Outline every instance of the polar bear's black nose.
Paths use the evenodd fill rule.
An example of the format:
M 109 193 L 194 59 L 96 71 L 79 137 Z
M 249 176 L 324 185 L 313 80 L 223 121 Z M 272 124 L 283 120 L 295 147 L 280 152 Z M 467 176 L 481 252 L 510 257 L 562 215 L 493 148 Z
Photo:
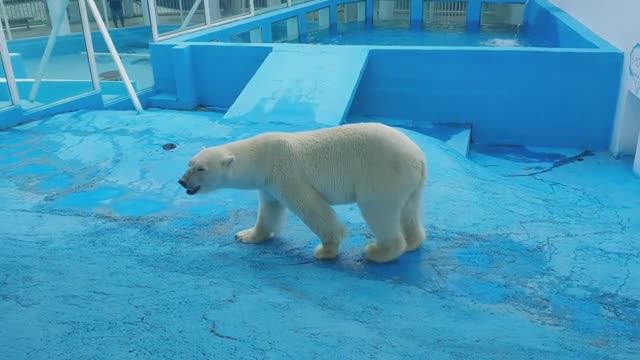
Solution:
M 179 184 L 185 188 L 187 188 L 186 182 L 181 179 L 178 181 Z

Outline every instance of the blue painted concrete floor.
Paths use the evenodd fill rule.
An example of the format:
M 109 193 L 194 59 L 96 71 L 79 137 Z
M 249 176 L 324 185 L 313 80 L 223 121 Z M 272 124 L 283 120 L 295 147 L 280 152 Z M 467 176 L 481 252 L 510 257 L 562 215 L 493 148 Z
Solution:
M 0 359 L 250 358 L 254 359 L 355 358 L 388 359 L 491 358 L 638 359 L 640 348 L 640 179 L 631 175 L 630 164 L 603 154 L 577 154 L 509 147 L 476 147 L 468 160 L 439 140 L 408 131 L 429 156 L 430 177 L 426 191 L 425 221 L 431 236 L 421 249 L 385 266 L 364 262 L 361 248 L 372 238 L 355 206 L 340 206 L 337 212 L 352 233 L 336 262 L 318 263 L 311 256 L 317 240 L 293 215 L 282 237 L 257 247 L 234 242 L 233 233 L 254 224 L 257 202 L 256 193 L 226 190 L 202 197 L 187 197 L 176 183 L 189 157 L 204 145 L 213 145 L 270 130 L 298 131 L 318 127 L 312 123 L 269 123 L 224 120 L 218 113 L 151 111 L 141 114 L 103 111 L 65 114 L 0 133 L 0 287 Z M 165 143 L 176 143 L 175 150 L 162 150 Z

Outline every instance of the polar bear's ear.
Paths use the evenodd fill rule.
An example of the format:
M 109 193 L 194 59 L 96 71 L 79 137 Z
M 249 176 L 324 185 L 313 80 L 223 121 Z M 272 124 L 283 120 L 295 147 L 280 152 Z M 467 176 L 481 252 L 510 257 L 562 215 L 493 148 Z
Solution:
M 234 162 L 235 158 L 233 155 L 228 155 L 222 162 L 222 166 L 224 167 L 228 167 Z

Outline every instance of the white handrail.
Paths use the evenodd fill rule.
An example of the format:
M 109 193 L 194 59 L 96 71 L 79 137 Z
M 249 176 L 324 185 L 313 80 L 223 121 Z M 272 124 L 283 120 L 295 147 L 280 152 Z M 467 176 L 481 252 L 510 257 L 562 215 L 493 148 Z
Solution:
M 8 14 L 5 7 L 4 0 L 0 0 L 0 5 L 4 20 L 7 31 L 8 38 L 9 40 L 13 40 L 11 30 L 9 23 Z
M 101 91 L 99 75 L 98 75 L 94 49 L 92 40 L 91 29 L 89 23 L 88 15 L 86 9 L 86 4 L 84 0 L 78 0 L 78 3 L 82 26 L 85 41 L 85 45 L 87 52 L 87 57 L 89 64 L 89 68 L 94 90 L 97 91 Z
M 65 16 L 69 0 L 63 0 L 61 5 L 63 5 L 60 12 L 58 17 L 53 24 L 53 26 L 47 42 L 45 50 L 42 57 L 30 92 L 28 97 L 29 101 L 35 101 L 37 96 L 42 78 L 44 74 L 45 69 L 50 59 L 51 53 L 55 44 L 56 39 Z
M 100 30 L 114 62 L 118 69 L 119 74 L 125 85 L 134 107 L 139 113 L 143 112 L 143 108 L 135 91 L 128 75 L 113 43 L 107 29 L 94 0 L 86 0 L 89 7 L 93 15 L 94 19 Z
M 196 0 L 190 10 L 187 16 L 184 20 L 180 27 L 180 30 L 184 29 L 191 21 L 197 9 L 200 5 L 202 2 L 202 0 Z
M 0 56 L 2 64 L 3 64 L 5 77 L 7 82 L 11 101 L 13 105 L 17 105 L 20 103 L 19 94 L 17 86 L 15 77 L 13 71 L 10 55 L 8 50 L 3 27 L 1 20 L 0 22 Z

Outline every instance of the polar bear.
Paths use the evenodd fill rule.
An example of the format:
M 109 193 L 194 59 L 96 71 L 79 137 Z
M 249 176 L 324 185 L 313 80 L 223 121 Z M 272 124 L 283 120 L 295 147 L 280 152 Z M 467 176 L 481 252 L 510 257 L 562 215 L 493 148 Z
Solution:
M 296 133 L 266 133 L 250 138 L 202 150 L 189 161 L 188 168 L 178 183 L 191 195 L 210 192 L 220 188 L 255 189 L 259 190 L 259 209 L 255 227 L 238 232 L 235 239 L 245 243 L 260 243 L 280 233 L 287 208 L 296 214 L 321 240 L 314 253 L 317 259 L 332 259 L 337 256 L 340 244 L 346 235 L 345 227 L 339 222 L 331 205 L 356 203 L 376 239 L 365 248 L 367 259 L 376 262 L 389 262 L 406 252 L 418 248 L 426 236 L 421 220 L 421 196 L 427 173 L 426 159 L 420 148 L 400 131 L 379 123 L 361 123 Z

